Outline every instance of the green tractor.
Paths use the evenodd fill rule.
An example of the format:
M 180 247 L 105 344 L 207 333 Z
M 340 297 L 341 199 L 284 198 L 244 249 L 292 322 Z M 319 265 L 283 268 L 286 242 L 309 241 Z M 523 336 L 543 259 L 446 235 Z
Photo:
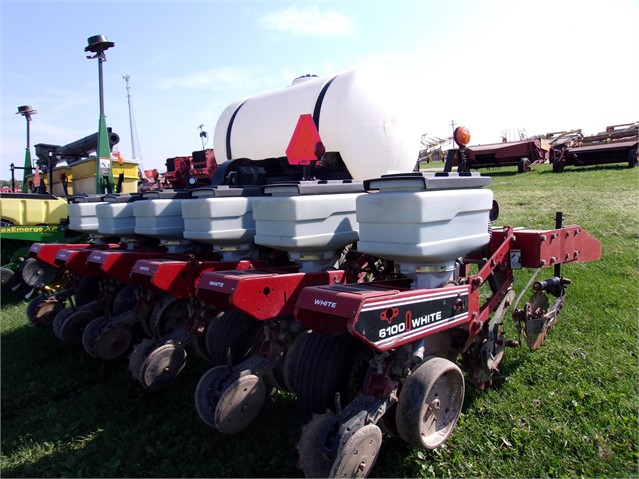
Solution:
M 0 204 L 1 274 L 2 293 L 6 293 L 20 285 L 19 276 L 27 286 L 37 287 L 53 282 L 57 279 L 57 271 L 51 266 L 45 265 L 33 259 L 28 259 L 28 252 L 32 243 L 39 242 L 62 242 L 70 240 L 67 225 L 67 200 L 47 194 L 25 193 L 3 193 L 0 197 Z

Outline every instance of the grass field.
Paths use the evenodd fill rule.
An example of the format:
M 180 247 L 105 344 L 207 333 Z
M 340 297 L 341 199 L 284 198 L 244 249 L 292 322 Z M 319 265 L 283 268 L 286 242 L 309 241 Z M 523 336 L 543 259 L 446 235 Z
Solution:
M 564 309 L 544 346 L 533 354 L 525 348 L 508 349 L 495 385 L 481 394 L 468 386 L 459 425 L 447 443 L 433 453 L 413 449 L 397 438 L 386 437 L 372 476 L 385 477 L 639 477 L 638 454 L 638 353 L 639 169 L 629 170 L 624 164 L 589 168 L 568 168 L 564 174 L 553 174 L 548 166 L 537 167 L 527 174 L 517 175 L 514 168 L 482 172 L 493 177 L 493 189 L 502 213 L 497 223 L 536 228 L 553 228 L 555 211 L 563 210 L 566 224 L 579 224 L 603 243 L 603 258 L 597 262 L 564 266 L 562 273 L 573 280 Z M 1 476 L 9 477 L 298 477 L 296 446 L 301 426 L 294 397 L 279 392 L 267 405 L 256 423 L 236 437 L 223 436 L 201 423 L 194 409 L 193 394 L 199 377 L 208 365 L 191 354 L 186 372 L 175 387 L 163 393 L 148 393 L 129 377 L 126 360 L 107 363 L 90 358 L 81 348 L 67 348 L 48 331 L 27 324 L 24 303 L 3 306 L 1 313 Z M 529 272 L 521 271 L 514 286 L 517 292 L 526 284 Z M 505 321 L 507 336 L 517 339 L 513 323 Z

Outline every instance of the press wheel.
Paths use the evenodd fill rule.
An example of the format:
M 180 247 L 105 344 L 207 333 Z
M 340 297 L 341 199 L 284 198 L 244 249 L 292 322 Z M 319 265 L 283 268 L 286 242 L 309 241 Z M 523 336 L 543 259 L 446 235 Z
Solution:
M 215 426 L 222 434 L 234 434 L 243 430 L 251 424 L 256 418 L 261 410 L 267 395 L 267 388 L 263 380 L 259 377 L 251 374 L 240 377 L 223 390 L 217 403 L 215 411 Z
M 167 388 L 183 370 L 186 364 L 187 353 L 185 349 L 179 345 L 171 343 L 167 343 L 160 346 L 149 353 L 140 369 L 140 381 L 143 387 L 150 390 L 161 390 Z
M 94 312 L 83 310 L 76 310 L 67 316 L 60 326 L 58 332 L 58 338 L 68 345 L 80 345 L 82 342 L 82 336 L 85 328 L 95 317 Z
M 219 398 L 222 393 L 222 386 L 224 382 L 228 377 L 231 368 L 221 365 L 212 368 L 201 377 L 196 388 L 195 395 L 195 406 L 198 414 L 202 421 L 211 427 L 215 427 L 215 414 L 216 408 Z
M 332 413 L 327 413 L 315 416 L 303 429 L 298 445 L 298 468 L 302 470 L 305 476 L 311 478 L 329 477 L 332 463 L 330 458 L 326 454 L 324 450 L 324 445 L 332 425 L 336 422 L 336 416 Z
M 453 431 L 462 408 L 464 396 L 464 380 L 462 372 L 457 365 L 447 359 L 436 357 L 427 357 L 406 380 L 401 388 L 397 405 L 396 417 L 397 429 L 400 437 L 413 446 L 424 449 L 434 449 L 443 444 Z
M 382 434 L 380 428 L 374 424 L 369 424 L 360 428 L 341 445 L 339 449 L 335 460 L 331 469 L 329 477 L 340 478 L 362 478 L 367 477 L 375 462 L 378 456 L 382 441 Z

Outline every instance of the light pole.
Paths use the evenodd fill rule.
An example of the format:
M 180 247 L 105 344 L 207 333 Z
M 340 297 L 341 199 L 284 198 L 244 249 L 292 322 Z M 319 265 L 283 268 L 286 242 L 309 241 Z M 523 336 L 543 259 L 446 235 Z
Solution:
M 27 177 L 32 171 L 31 158 L 30 151 L 30 128 L 31 116 L 37 113 L 37 111 L 32 109 L 28 104 L 23 106 L 19 106 L 17 114 L 19 114 L 25 117 L 27 126 L 26 133 L 26 146 L 24 166 L 22 188 L 22 192 L 28 192 Z
M 111 165 L 111 150 L 104 112 L 103 77 L 103 70 L 102 63 L 106 60 L 105 51 L 109 48 L 114 46 L 114 42 L 109 42 L 104 35 L 96 35 L 88 38 L 88 45 L 85 49 L 85 52 L 93 52 L 94 56 L 87 56 L 88 59 L 98 58 L 98 62 L 100 115 L 99 120 L 96 167 L 96 193 L 111 193 L 113 188 L 113 177 Z

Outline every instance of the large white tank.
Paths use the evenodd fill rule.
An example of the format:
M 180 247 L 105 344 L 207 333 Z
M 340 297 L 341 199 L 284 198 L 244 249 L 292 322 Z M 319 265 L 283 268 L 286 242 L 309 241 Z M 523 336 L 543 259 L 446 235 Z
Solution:
M 332 77 L 304 78 L 304 81 L 296 81 L 290 86 L 235 102 L 224 110 L 217 122 L 214 135 L 214 147 L 218 160 L 249 158 L 253 160 L 286 156 L 285 152 L 301 114 L 312 114 L 327 152 L 339 152 L 352 177 L 361 180 L 392 173 L 403 173 L 412 171 L 418 156 L 420 144 L 420 134 L 416 110 L 417 102 L 410 98 L 405 86 L 388 71 L 355 70 Z

